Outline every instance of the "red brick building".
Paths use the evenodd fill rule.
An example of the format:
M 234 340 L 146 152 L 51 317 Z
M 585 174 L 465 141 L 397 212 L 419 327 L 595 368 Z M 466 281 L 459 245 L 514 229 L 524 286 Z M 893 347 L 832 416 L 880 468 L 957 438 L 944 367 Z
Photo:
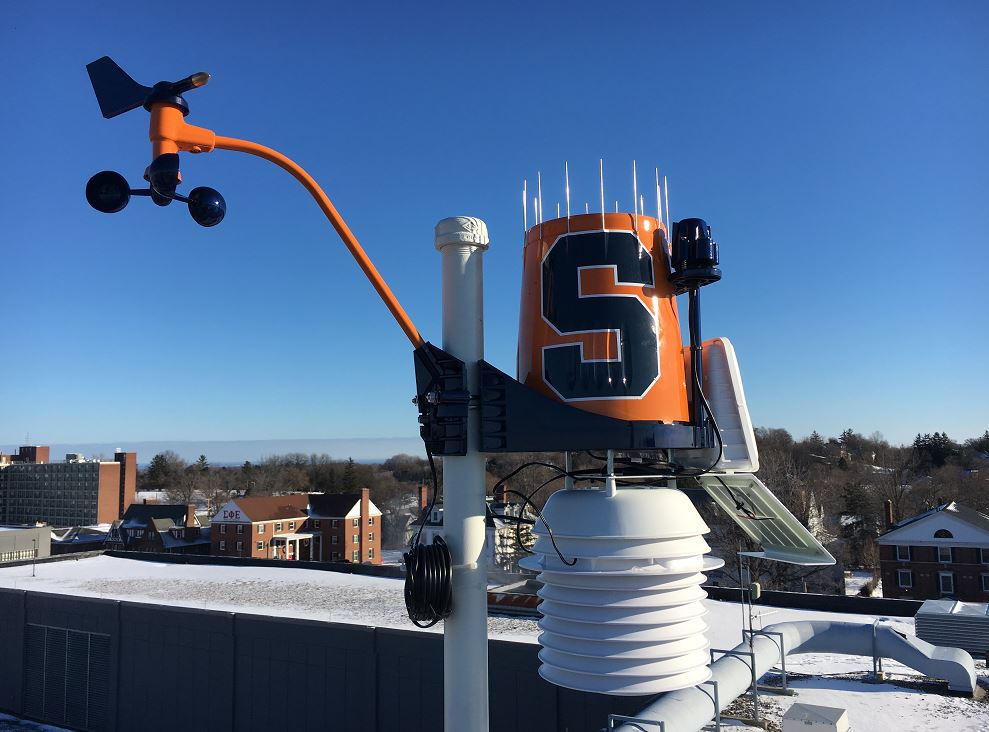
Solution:
M 309 497 L 305 494 L 292 494 L 284 496 L 252 496 L 234 499 L 225 504 L 214 516 L 211 522 L 212 554 L 216 556 L 233 556 L 276 559 L 312 559 L 312 536 L 304 531 L 308 515 L 307 510 Z
M 295 494 L 283 496 L 256 496 L 233 499 L 221 508 L 212 519 L 211 528 L 212 553 L 217 556 L 228 556 L 315 561 L 342 561 L 381 564 L 381 511 L 370 501 L 368 489 L 363 489 L 359 494 Z
M 310 531 L 319 534 L 316 558 L 325 561 L 344 561 L 381 564 L 381 522 L 382 512 L 370 501 L 369 492 L 366 488 L 355 494 L 309 494 Z
M 88 460 L 75 453 L 67 454 L 65 462 L 50 462 L 50 449 L 46 446 L 21 446 L 15 456 L 4 456 L 0 461 L 0 518 L 4 523 L 26 524 L 41 521 L 56 527 L 84 526 L 109 523 L 120 518 L 127 507 L 135 500 L 137 466 L 136 453 L 117 450 L 112 461 Z
M 945 598 L 984 603 L 989 601 L 989 516 L 957 503 L 952 502 L 897 523 L 878 539 L 883 592 L 884 597 L 923 600 Z
M 105 545 L 107 549 L 118 549 L 130 551 L 199 554 L 209 554 L 211 546 L 208 528 L 201 526 L 196 514 L 194 505 L 170 504 L 142 504 L 130 505 L 121 520 L 113 522 L 107 535 Z

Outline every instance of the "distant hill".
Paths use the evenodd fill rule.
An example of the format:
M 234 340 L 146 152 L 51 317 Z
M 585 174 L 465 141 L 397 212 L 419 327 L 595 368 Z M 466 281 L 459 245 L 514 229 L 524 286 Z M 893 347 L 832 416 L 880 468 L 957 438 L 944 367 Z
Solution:
M 62 461 L 66 453 L 77 452 L 89 457 L 100 456 L 111 459 L 116 448 L 137 452 L 139 464 L 146 465 L 156 453 L 172 450 L 190 463 L 204 453 L 212 465 L 239 465 L 246 461 L 257 462 L 267 456 L 291 453 L 326 454 L 335 459 L 352 459 L 362 462 L 380 462 L 396 454 L 404 453 L 420 456 L 425 456 L 422 441 L 416 437 L 395 437 L 391 438 L 350 438 L 216 441 L 149 441 L 102 443 L 36 443 L 50 445 L 52 461 Z M 0 452 L 14 453 L 18 445 L 0 445 Z

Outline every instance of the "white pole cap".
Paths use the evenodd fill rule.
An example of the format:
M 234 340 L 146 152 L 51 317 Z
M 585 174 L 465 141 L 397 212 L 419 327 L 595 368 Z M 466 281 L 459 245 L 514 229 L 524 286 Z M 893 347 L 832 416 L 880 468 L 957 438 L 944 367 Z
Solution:
M 485 222 L 479 218 L 463 216 L 444 218 L 435 225 L 435 245 L 437 249 L 441 249 L 448 245 L 454 244 L 461 245 L 470 245 L 478 248 L 487 249 L 489 245 L 489 240 L 487 228 Z

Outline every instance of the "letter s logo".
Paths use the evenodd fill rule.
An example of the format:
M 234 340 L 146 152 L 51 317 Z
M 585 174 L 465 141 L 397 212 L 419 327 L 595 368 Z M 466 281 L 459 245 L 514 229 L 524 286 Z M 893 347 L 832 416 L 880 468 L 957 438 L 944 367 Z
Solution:
M 589 400 L 640 399 L 646 394 L 659 377 L 659 328 L 657 312 L 645 304 L 654 293 L 643 293 L 641 289 L 654 287 L 654 272 L 652 256 L 631 231 L 593 231 L 567 234 L 560 237 L 545 255 L 541 269 L 542 316 L 560 336 L 575 336 L 572 343 L 544 346 L 542 350 L 543 376 L 546 383 L 565 401 Z

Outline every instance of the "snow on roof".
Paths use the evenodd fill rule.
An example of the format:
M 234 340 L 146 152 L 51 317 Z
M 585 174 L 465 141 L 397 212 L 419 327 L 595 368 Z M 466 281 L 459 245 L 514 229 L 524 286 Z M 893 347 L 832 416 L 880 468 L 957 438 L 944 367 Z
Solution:
M 35 591 L 180 606 L 416 630 L 405 615 L 403 580 L 371 577 L 320 570 L 173 564 L 99 556 L 70 562 L 38 562 L 34 578 L 30 566 L 0 567 L 0 586 Z M 985 704 L 967 699 L 930 694 L 918 687 L 863 683 L 852 679 L 819 678 L 823 675 L 871 672 L 871 658 L 828 654 L 795 654 L 787 658 L 787 670 L 813 677 L 790 679 L 789 685 L 799 691 L 799 702 L 847 708 L 853 729 L 881 729 L 883 720 L 897 720 L 900 732 L 985 732 Z M 708 642 L 715 648 L 731 648 L 739 643 L 742 610 L 738 604 L 705 599 Z M 837 620 L 870 624 L 877 616 L 843 614 L 755 606 L 757 626 L 796 620 Z M 535 643 L 538 632 L 534 618 L 489 617 L 487 626 L 490 638 Z M 889 659 L 883 661 L 884 669 L 898 678 L 916 673 Z M 774 695 L 778 710 L 764 709 L 777 719 L 797 698 Z M 913 620 L 897 618 L 887 623 L 898 632 L 913 634 Z M 443 624 L 418 632 L 443 632 Z M 979 662 L 983 678 L 986 668 Z M 733 727 L 741 731 L 755 728 Z
M 926 600 L 918 611 L 918 614 L 955 615 L 960 615 L 976 617 L 984 617 L 989 616 L 989 604 L 981 603 L 974 603 L 951 600 Z
M 802 702 L 793 704 L 790 709 L 786 712 L 783 718 L 789 720 L 801 721 L 808 725 L 814 722 L 824 722 L 832 724 L 839 722 L 842 718 L 847 716 L 847 712 L 845 709 L 807 704 Z
M 0 568 L 0 587 L 14 587 L 18 589 L 191 607 L 407 629 L 414 629 L 405 612 L 404 580 L 356 575 L 324 570 L 174 564 L 100 556 L 69 562 L 38 563 L 35 577 L 31 577 L 31 567 Z M 705 599 L 709 639 L 715 648 L 732 648 L 739 642 L 741 610 L 738 604 Z M 871 623 L 876 617 L 763 607 L 756 607 L 756 623 L 768 624 L 790 620 L 836 620 Z M 490 637 L 537 642 L 536 618 L 509 618 L 493 617 L 488 620 Z M 828 671 L 861 670 L 872 662 L 834 655 Z M 890 624 L 901 632 L 913 634 L 912 619 L 894 619 Z M 794 656 L 794 670 L 800 670 L 802 657 Z M 433 629 L 442 633 L 442 623 Z

